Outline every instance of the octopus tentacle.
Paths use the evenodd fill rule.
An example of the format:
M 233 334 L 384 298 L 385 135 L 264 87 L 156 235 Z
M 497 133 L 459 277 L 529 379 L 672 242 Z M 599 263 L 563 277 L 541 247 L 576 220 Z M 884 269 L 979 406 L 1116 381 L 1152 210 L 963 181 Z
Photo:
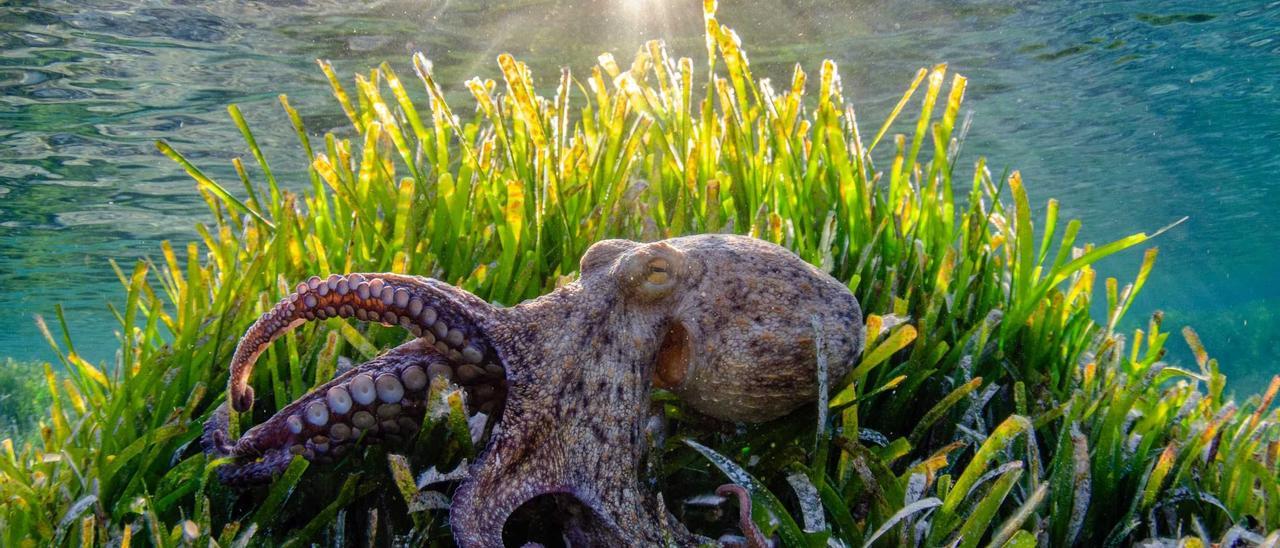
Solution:
M 243 412 L 251 408 L 254 395 L 248 383 L 255 360 L 274 340 L 306 321 L 338 317 L 380 322 L 389 325 L 401 325 L 436 348 L 458 365 L 455 373 L 464 383 L 486 374 L 502 377 L 501 365 L 481 335 L 481 324 L 491 312 L 491 306 L 467 292 L 431 279 L 383 273 L 355 273 L 346 275 L 334 274 L 325 279 L 314 277 L 303 283 L 255 322 L 241 339 L 233 356 L 228 383 L 228 398 L 235 411 Z
M 739 508 L 739 524 L 746 541 L 742 546 L 746 548 L 768 548 L 769 543 L 752 519 L 752 502 L 749 494 L 745 488 L 736 484 L 724 484 L 716 489 L 716 494 L 723 497 L 734 496 L 737 500 Z
M 324 462 L 344 455 L 359 440 L 400 442 L 416 432 L 427 409 L 431 377 L 446 376 L 442 369 L 448 366 L 448 359 L 424 340 L 418 339 L 336 377 L 283 408 L 265 422 L 250 429 L 238 440 L 231 441 L 229 431 L 229 409 L 225 403 L 217 409 L 205 427 L 202 443 L 207 453 L 215 457 L 232 457 L 236 462 L 218 468 L 223 483 L 236 484 L 260 483 L 285 469 L 294 454 L 315 462 Z

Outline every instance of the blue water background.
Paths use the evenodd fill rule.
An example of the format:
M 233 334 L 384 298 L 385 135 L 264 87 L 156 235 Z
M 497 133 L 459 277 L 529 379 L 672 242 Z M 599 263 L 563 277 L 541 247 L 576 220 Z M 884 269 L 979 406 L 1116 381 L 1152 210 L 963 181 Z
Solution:
M 152 146 L 163 137 L 220 181 L 235 182 L 229 159 L 248 154 L 224 107 L 239 103 L 279 176 L 292 188 L 303 187 L 302 157 L 275 95 L 286 92 L 314 133 L 346 125 L 313 59 L 330 58 L 345 77 L 385 60 L 407 76 L 410 51 L 425 51 L 452 94 L 472 75 L 496 77 L 494 57 L 505 50 L 532 64 L 544 94 L 553 89 L 560 65 L 584 74 L 604 50 L 626 63 L 643 40 L 663 37 L 677 54 L 702 56 L 700 2 L 630 0 L 591 2 L 272 2 L 5 2 L 0 11 L 0 356 L 47 360 L 53 356 L 33 323 L 37 313 L 53 322 L 54 305 L 62 302 L 78 352 L 94 361 L 113 363 L 118 327 L 106 304 L 120 304 L 123 293 L 108 261 L 113 258 L 127 270 L 140 257 L 159 257 L 159 241 L 171 239 L 180 253 L 196 237 L 192 225 L 209 218 L 191 180 Z M 1239 388 L 1254 390 L 1280 367 L 1280 88 L 1280 2 L 928 1 L 721 3 L 721 19 L 742 35 L 757 75 L 785 81 L 797 60 L 815 74 L 820 59 L 835 58 L 864 128 L 878 125 L 918 68 L 944 62 L 971 79 L 966 103 L 974 117 L 962 165 L 984 154 L 997 173 L 1006 166 L 1021 170 L 1039 209 L 1050 196 L 1061 200 L 1063 217 L 1083 219 L 1085 240 L 1101 242 L 1189 217 L 1189 221 L 1157 239 L 1161 258 L 1130 316 L 1137 321 L 1157 309 L 1166 311 L 1166 331 L 1193 324 Z M 1101 274 L 1132 278 L 1142 257 L 1135 249 L 1103 264 Z M 1175 334 L 1170 359 L 1190 364 L 1189 353 Z

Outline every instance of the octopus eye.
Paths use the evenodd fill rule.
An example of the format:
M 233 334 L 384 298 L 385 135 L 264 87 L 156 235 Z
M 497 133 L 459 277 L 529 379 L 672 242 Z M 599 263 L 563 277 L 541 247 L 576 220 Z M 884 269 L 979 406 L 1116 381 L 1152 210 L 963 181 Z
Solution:
M 621 257 L 612 272 L 614 277 L 619 281 L 625 294 L 641 302 L 652 302 L 669 296 L 675 291 L 687 268 L 687 261 L 681 251 L 663 242 L 645 245 Z
M 646 277 L 646 283 L 656 286 L 661 286 L 667 284 L 671 277 L 671 265 L 669 261 L 663 258 L 655 258 L 649 262 L 647 266 L 648 270 Z

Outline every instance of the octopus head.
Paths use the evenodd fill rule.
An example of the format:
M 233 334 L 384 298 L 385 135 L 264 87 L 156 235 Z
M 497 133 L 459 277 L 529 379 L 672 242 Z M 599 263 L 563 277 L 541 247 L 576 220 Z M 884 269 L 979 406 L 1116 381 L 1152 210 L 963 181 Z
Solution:
M 653 385 L 672 391 L 698 411 L 724 420 L 763 421 L 781 416 L 816 398 L 818 367 L 823 364 L 832 383 L 849 371 L 863 343 L 861 310 L 847 287 L 780 246 L 752 238 L 728 235 L 704 235 L 677 238 L 644 244 L 623 240 L 603 240 L 590 248 L 581 261 L 582 283 L 588 292 L 609 292 L 610 288 L 636 308 L 660 315 L 661 342 L 653 369 Z

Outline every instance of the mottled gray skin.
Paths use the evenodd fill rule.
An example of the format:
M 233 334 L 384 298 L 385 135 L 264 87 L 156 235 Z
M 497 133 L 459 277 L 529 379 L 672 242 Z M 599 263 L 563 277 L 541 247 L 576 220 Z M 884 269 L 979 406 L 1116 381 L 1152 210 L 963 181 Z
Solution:
M 650 392 L 654 385 L 671 390 L 699 412 L 727 420 L 758 421 L 776 418 L 815 398 L 818 350 L 835 380 L 846 374 L 862 346 L 861 313 L 855 300 L 845 287 L 777 245 L 739 236 L 702 235 L 644 244 L 621 240 L 599 241 L 582 258 L 580 279 L 538 299 L 508 308 L 493 307 L 459 289 L 422 278 L 388 277 L 386 283 L 409 291 L 467 334 L 465 344 L 479 347 L 485 358 L 502 364 L 505 379 L 474 379 L 469 392 L 502 415 L 481 454 L 452 499 L 451 520 L 454 537 L 460 546 L 502 546 L 502 528 L 515 509 L 538 495 L 557 493 L 573 498 L 588 510 L 567 518 L 566 535 L 589 545 L 691 544 L 698 541 L 664 510 L 657 494 L 640 482 L 649 447 L 643 430 L 650 413 Z M 314 435 L 364 409 L 373 414 L 376 406 L 330 407 L 321 426 L 296 418 L 334 386 L 355 388 L 353 378 L 366 372 L 399 374 L 407 387 L 394 408 L 407 418 L 421 417 L 426 392 L 407 388 L 419 385 L 411 367 L 447 374 L 461 371 L 456 346 L 431 345 L 419 338 L 347 373 L 284 409 L 233 444 L 226 434 L 225 407 L 206 427 L 205 446 L 212 454 L 242 457 L 221 470 L 223 480 L 232 483 L 262 482 L 286 467 L 290 451 L 320 460 L 339 446 L 329 438 L 316 445 Z M 253 356 L 279 334 L 325 302 L 324 297 L 308 308 L 302 298 L 251 328 L 233 362 L 229 400 L 247 409 L 253 398 L 246 384 Z M 403 321 L 398 301 L 359 300 L 353 289 L 349 296 L 323 296 L 333 302 L 378 310 L 364 314 L 424 332 L 423 322 Z M 335 315 L 352 315 L 335 306 Z M 289 430 L 301 421 L 302 433 Z

